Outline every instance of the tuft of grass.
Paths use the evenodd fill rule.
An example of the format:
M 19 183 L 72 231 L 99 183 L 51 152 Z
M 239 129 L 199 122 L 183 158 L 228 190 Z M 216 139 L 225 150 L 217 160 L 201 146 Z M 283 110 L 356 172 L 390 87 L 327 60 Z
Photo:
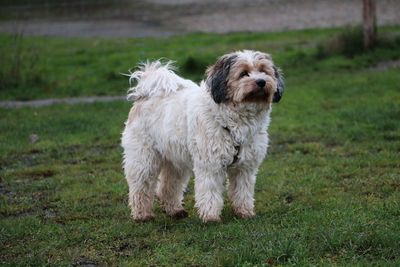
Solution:
M 361 27 L 353 27 L 346 29 L 329 40 L 322 43 L 318 44 L 316 54 L 317 58 L 324 58 L 333 55 L 342 55 L 348 57 L 353 57 L 364 52 L 363 41 L 363 32 Z
M 45 75 L 43 68 L 37 65 L 39 53 L 36 47 L 25 43 L 25 39 L 22 31 L 21 31 L 8 40 L 9 42 L 10 50 L 0 54 L 0 61 L 2 62 L 2 66 L 0 69 L 0 92 L 8 90 L 11 88 L 18 88 L 31 85 L 38 86 L 46 86 L 45 81 Z
M 182 74 L 188 77 L 194 77 L 195 80 L 200 80 L 202 76 L 202 75 L 208 66 L 212 64 L 211 60 L 207 61 L 206 59 L 190 55 L 183 61 L 182 66 Z
M 318 43 L 316 52 L 315 56 L 319 59 L 323 59 L 335 55 L 340 55 L 351 58 L 364 53 L 367 52 L 363 44 L 363 31 L 361 27 L 351 27 L 343 30 L 337 34 L 333 37 Z M 378 39 L 374 45 L 370 50 L 381 48 L 399 48 L 400 35 L 394 36 L 389 34 L 381 33 L 378 37 Z

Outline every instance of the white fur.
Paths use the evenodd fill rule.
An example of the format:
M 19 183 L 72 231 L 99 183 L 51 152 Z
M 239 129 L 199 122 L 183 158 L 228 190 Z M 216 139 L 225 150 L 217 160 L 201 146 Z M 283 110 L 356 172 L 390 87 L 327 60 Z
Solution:
M 137 82 L 137 85 L 133 87 L 128 90 L 128 100 L 136 100 L 141 98 L 150 97 L 160 96 L 169 94 L 177 91 L 187 86 L 191 86 L 193 82 L 183 79 L 177 75 L 173 72 L 174 68 L 172 61 L 167 61 L 164 65 L 159 61 L 149 62 L 140 64 L 139 69 L 128 76 L 130 76 L 129 80 L 130 84 Z
M 195 178 L 195 197 L 198 214 L 203 221 L 219 221 L 223 203 L 224 181 L 229 178 L 228 194 L 235 213 L 242 217 L 250 217 L 254 215 L 254 187 L 258 168 L 267 153 L 268 139 L 267 130 L 270 120 L 271 107 L 262 109 L 256 104 L 240 104 L 234 107 L 223 104 L 216 104 L 211 97 L 208 88 L 204 82 L 199 86 L 176 75 L 170 67 L 170 63 L 163 65 L 157 61 L 144 64 L 139 71 L 132 73 L 131 78 L 138 82 L 136 86 L 130 89 L 128 97 L 137 101 L 130 114 L 122 135 L 122 146 L 124 150 L 124 169 L 129 188 L 129 202 L 134 220 L 145 220 L 153 216 L 152 205 L 155 192 L 168 215 L 174 215 L 183 211 L 182 200 L 189 177 L 194 174 Z M 237 151 L 235 146 L 240 146 L 238 160 L 232 164 Z M 228 127 L 230 132 L 223 128 Z

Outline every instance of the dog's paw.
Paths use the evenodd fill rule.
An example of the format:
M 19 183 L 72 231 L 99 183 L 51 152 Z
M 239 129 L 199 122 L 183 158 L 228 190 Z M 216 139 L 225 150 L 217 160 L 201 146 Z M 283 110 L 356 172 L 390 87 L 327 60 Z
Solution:
M 160 200 L 160 205 L 165 213 L 169 216 L 176 219 L 180 219 L 188 217 L 188 212 L 185 210 L 184 209 L 182 205 L 178 205 L 173 206 L 165 204 L 165 202 L 161 202 Z
M 247 219 L 251 218 L 255 216 L 255 212 L 252 210 L 236 209 L 234 209 L 234 212 L 236 216 L 243 219 Z

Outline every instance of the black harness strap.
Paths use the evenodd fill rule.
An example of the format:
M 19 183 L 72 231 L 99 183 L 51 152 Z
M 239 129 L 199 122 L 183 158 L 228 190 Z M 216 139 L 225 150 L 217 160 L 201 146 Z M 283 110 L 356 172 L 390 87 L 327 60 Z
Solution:
M 229 166 L 230 166 L 234 164 L 238 161 L 238 156 L 240 152 L 240 145 L 236 145 L 238 146 L 234 146 L 234 147 L 236 151 L 235 155 L 234 156 L 233 160 Z M 223 129 L 227 131 L 229 134 L 230 136 L 231 134 L 231 130 L 227 127 L 223 127 Z

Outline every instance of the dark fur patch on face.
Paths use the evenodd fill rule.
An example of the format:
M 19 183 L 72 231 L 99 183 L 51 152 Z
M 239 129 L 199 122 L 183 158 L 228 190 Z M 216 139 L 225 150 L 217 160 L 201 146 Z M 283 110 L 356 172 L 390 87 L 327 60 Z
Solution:
M 273 68 L 275 73 L 274 72 L 275 77 L 277 80 L 277 89 L 275 93 L 274 92 L 273 101 L 274 103 L 278 103 L 282 97 L 284 90 L 285 85 L 284 84 L 283 76 L 280 69 L 274 66 Z
M 230 54 L 231 55 L 226 55 L 218 59 L 216 63 L 207 70 L 207 76 L 206 83 L 208 87 L 209 87 L 211 91 L 211 95 L 213 99 L 217 104 L 221 103 L 226 100 L 227 94 L 227 86 L 228 78 L 231 66 L 235 61 L 238 55 Z

